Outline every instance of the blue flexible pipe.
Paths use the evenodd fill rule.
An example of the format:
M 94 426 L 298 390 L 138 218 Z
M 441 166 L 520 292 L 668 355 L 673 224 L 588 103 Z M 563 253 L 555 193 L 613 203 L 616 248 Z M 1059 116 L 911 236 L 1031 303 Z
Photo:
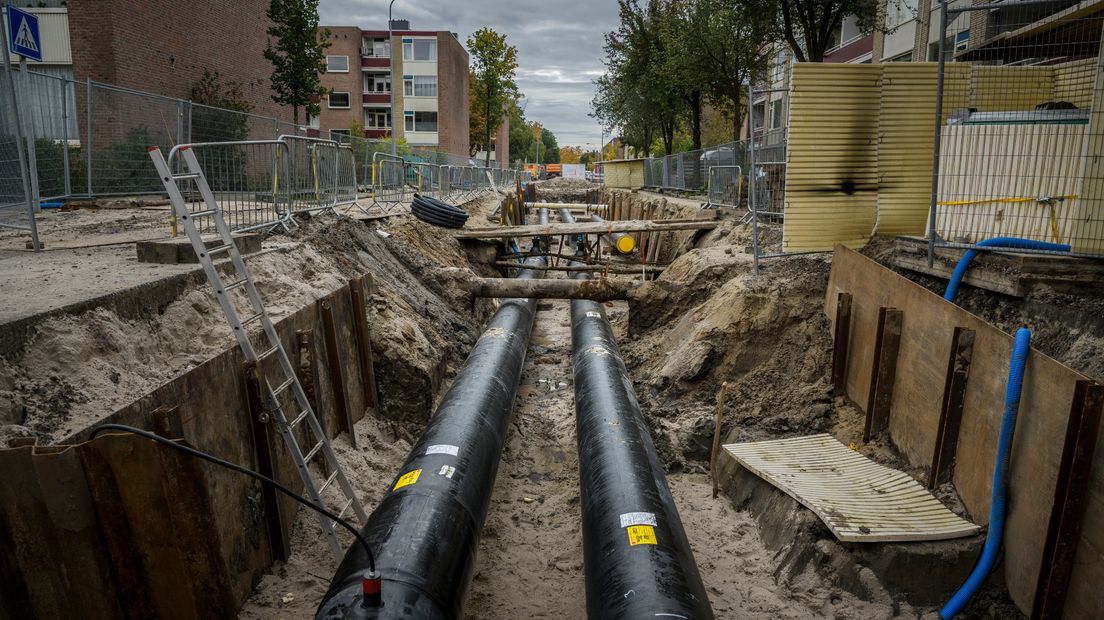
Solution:
M 1013 437 L 1022 388 L 1023 376 L 1030 345 L 1030 329 L 1021 328 L 1016 331 L 1005 396 L 1004 411 L 999 438 L 997 456 L 993 478 L 988 532 L 980 558 L 970 575 L 940 611 L 940 618 L 947 619 L 955 617 L 966 605 L 983 583 L 995 564 L 1002 540 L 1006 515 L 1006 480 Z
M 997 237 L 984 240 L 976 244 L 977 246 L 1016 249 L 1028 249 L 1061 252 L 1071 252 L 1071 246 L 1067 244 L 1061 244 L 1025 239 L 1006 237 Z M 978 253 L 976 249 L 968 249 L 957 264 L 945 291 L 944 299 L 953 302 L 962 279 L 968 269 L 971 262 Z

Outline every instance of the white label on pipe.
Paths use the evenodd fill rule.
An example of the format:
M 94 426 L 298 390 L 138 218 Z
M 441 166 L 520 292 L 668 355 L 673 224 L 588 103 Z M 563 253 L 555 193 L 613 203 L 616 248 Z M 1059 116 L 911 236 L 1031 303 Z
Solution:
M 592 311 L 587 311 L 585 316 L 592 318 L 600 318 L 601 316 L 602 315 L 598 312 Z
M 432 445 L 428 447 L 425 453 L 426 455 L 439 454 L 448 454 L 454 456 L 458 454 L 459 447 L 454 445 L 440 444 L 442 445 Z
M 625 513 L 620 515 L 620 527 L 623 528 L 636 525 L 646 525 L 657 526 L 656 518 L 654 513 L 642 512 Z

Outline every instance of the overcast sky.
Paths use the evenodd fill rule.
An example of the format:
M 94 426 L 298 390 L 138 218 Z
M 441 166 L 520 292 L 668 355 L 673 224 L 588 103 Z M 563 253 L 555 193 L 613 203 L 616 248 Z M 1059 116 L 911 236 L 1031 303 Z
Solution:
M 523 93 L 526 118 L 538 121 L 555 133 L 560 145 L 584 146 L 590 142 L 595 149 L 600 139 L 600 127 L 588 114 L 594 89 L 592 81 L 604 71 L 602 61 L 603 34 L 617 24 L 617 3 L 613 0 L 570 0 L 564 3 L 539 0 L 396 0 L 393 11 L 394 19 L 408 19 L 415 30 L 447 30 L 458 33 L 462 44 L 475 29 L 488 26 L 506 35 L 508 42 L 518 48 L 518 85 Z M 340 25 L 357 26 L 365 30 L 386 28 L 388 0 L 321 0 L 319 7 L 322 26 Z

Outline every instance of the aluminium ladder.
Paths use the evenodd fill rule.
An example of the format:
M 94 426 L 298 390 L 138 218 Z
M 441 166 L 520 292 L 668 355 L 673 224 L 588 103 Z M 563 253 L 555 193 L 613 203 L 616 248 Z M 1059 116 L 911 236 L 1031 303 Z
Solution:
M 149 153 L 167 192 L 177 218 L 182 221 L 187 235 L 247 361 L 259 363 L 273 357 L 277 360 L 281 377 L 275 389 L 263 372 L 263 387 L 270 412 L 300 473 L 308 498 L 317 505 L 326 508 L 321 495 L 335 480 L 346 501 L 338 510 L 330 510 L 342 517 L 352 508 L 362 525 L 367 522 L 363 508 L 341 467 L 322 427 L 310 404 L 270 319 L 193 150 L 185 144 L 178 151 L 183 160 L 185 173 L 173 174 L 159 147 L 149 147 Z M 321 527 L 334 553 L 335 561 L 339 564 L 344 554 L 336 535 L 337 523 L 317 512 Z M 178 184 L 181 180 L 192 180 L 204 203 L 203 210 L 191 211 Z M 201 236 L 195 220 L 208 217 L 214 222 L 220 240 L 216 246 L 208 248 Z M 212 261 L 220 254 L 228 255 L 233 265 L 233 281 L 226 285 Z M 249 301 L 248 315 L 242 318 L 229 294 L 236 289 L 243 289 Z M 255 348 L 246 328 L 259 323 L 267 342 L 259 353 Z M 305 421 L 308 432 L 306 436 L 316 443 L 304 454 L 293 431 Z M 324 458 L 324 470 L 331 473 L 322 483 L 317 483 L 309 464 L 320 455 Z M 297 412 L 289 421 L 280 400 L 290 392 Z

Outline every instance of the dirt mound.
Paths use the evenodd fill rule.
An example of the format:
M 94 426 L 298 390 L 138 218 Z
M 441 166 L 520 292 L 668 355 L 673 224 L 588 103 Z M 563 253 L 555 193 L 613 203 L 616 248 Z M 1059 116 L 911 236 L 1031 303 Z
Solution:
M 636 337 L 623 347 L 647 416 L 653 421 L 661 454 L 671 469 L 709 458 L 716 395 L 721 383 L 727 381 L 724 432 L 730 442 L 826 431 L 830 428 L 832 407 L 829 382 L 830 344 L 827 321 L 820 308 L 830 266 L 822 259 L 792 258 L 772 263 L 770 278 L 751 276 L 749 258 L 720 246 L 692 251 L 675 262 L 661 278 L 681 281 L 684 285 L 670 294 L 650 297 L 630 308 L 630 332 Z

